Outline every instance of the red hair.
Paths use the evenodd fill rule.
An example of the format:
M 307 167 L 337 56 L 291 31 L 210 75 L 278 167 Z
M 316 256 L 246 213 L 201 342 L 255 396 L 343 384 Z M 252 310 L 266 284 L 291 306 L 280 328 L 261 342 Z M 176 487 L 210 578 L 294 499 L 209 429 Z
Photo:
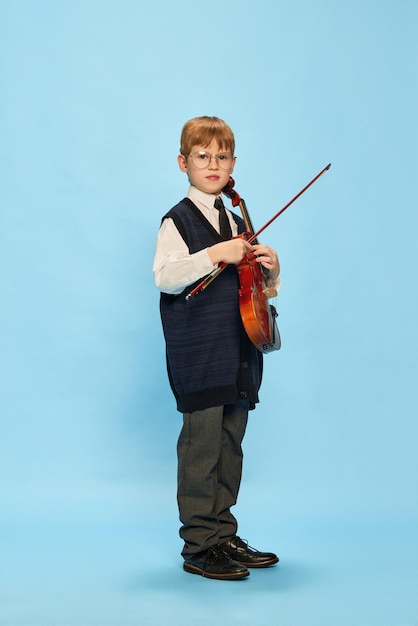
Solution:
M 185 156 L 188 156 L 193 146 L 198 145 L 205 147 L 211 144 L 213 140 L 218 143 L 219 149 L 231 152 L 234 156 L 235 144 L 234 134 L 231 129 L 224 121 L 217 117 L 201 116 L 189 120 L 183 127 L 181 135 L 180 146 L 180 153 Z

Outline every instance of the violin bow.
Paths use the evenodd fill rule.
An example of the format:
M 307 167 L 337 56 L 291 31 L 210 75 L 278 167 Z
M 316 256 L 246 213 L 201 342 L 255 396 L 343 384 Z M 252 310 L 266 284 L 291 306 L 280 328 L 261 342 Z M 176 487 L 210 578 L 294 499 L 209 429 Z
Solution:
M 258 236 L 292 204 L 331 167 L 331 163 L 329 163 L 302 189 L 263 226 L 255 233 L 250 236 L 247 240 L 250 243 L 257 239 Z M 213 281 L 225 268 L 229 264 L 222 262 L 205 278 L 192 290 L 186 295 L 185 299 L 188 300 L 208 287 Z M 233 206 L 240 204 L 241 199 L 237 192 L 233 188 L 234 182 L 231 177 L 230 180 L 226 187 L 222 190 L 227 196 L 231 198 Z

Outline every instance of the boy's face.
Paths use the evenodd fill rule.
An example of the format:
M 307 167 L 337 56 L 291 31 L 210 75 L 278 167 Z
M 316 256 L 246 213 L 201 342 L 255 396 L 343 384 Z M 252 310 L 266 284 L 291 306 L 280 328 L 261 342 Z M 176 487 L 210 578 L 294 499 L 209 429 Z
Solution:
M 220 166 L 218 158 L 211 156 L 209 163 L 202 168 L 196 167 L 193 163 L 191 156 L 185 156 L 180 154 L 178 157 L 178 163 L 181 170 L 187 173 L 190 183 L 202 191 L 211 194 L 218 195 L 228 182 L 229 178 L 233 171 L 236 159 L 233 157 L 230 163 L 227 163 L 227 169 L 224 169 L 225 165 L 225 160 L 222 163 L 224 167 Z M 205 152 L 211 155 L 217 155 L 226 154 L 225 150 L 220 149 L 216 141 L 212 141 L 208 146 L 196 145 L 192 147 L 191 154 Z

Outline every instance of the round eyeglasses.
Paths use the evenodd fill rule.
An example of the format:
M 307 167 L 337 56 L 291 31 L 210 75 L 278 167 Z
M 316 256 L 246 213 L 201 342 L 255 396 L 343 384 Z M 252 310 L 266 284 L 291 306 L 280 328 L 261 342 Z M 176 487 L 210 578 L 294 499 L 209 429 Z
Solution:
M 205 151 L 198 151 L 188 155 L 191 159 L 194 166 L 199 169 L 203 169 L 209 166 L 212 158 L 216 158 L 218 166 L 222 169 L 227 170 L 231 168 L 233 160 L 233 156 L 230 152 L 226 152 L 217 154 L 211 154 Z

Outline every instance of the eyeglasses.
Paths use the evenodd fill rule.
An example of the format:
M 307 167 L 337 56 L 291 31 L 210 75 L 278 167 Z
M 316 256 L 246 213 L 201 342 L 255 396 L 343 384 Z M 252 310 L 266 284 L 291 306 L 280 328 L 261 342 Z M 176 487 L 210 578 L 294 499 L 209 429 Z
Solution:
M 203 169 L 209 166 L 211 162 L 212 157 L 216 159 L 218 164 L 221 169 L 228 170 L 232 166 L 233 156 L 230 152 L 226 152 L 218 154 L 211 154 L 205 151 L 199 151 L 188 155 L 191 159 L 194 166 L 199 169 Z

